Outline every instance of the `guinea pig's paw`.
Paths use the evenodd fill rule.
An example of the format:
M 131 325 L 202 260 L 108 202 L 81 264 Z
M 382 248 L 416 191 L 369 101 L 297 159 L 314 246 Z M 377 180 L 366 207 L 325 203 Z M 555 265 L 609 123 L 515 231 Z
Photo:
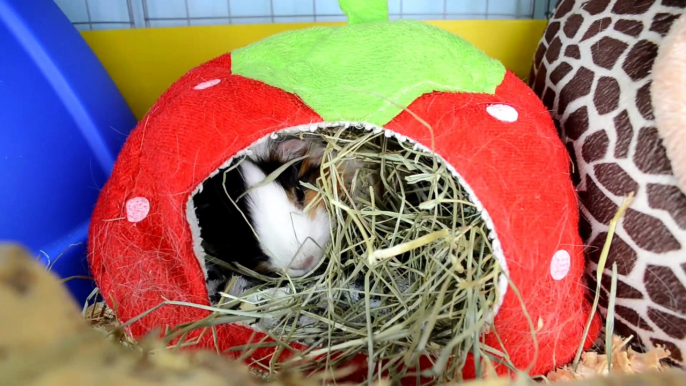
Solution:
M 235 297 L 241 297 L 247 289 L 251 288 L 251 284 L 243 277 L 237 276 L 235 281 L 231 288 L 229 288 L 228 295 Z
M 318 320 L 309 316 L 300 316 L 298 320 L 298 326 L 301 327 L 305 327 L 310 325 L 314 325 L 317 321 Z
M 272 302 L 277 299 L 289 297 L 291 292 L 288 287 L 281 287 L 279 288 L 271 288 L 259 291 L 251 295 L 251 298 L 253 298 L 258 302 L 263 303 Z

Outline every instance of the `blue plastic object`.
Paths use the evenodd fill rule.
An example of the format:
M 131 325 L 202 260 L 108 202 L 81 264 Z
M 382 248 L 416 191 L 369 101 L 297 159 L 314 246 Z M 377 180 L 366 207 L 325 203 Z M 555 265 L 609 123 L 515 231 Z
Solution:
M 0 0 L 0 240 L 20 242 L 62 278 L 90 275 L 85 257 L 89 220 L 99 192 L 110 173 L 119 151 L 136 120 L 117 88 L 97 58 L 75 28 L 52 0 Z M 78 302 L 82 304 L 94 287 L 92 280 L 72 279 L 66 284 Z

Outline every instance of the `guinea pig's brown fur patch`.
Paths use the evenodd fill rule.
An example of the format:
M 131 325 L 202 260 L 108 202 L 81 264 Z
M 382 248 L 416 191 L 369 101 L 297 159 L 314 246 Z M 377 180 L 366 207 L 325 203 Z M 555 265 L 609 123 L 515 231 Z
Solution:
M 301 162 L 298 171 L 298 180 L 314 185 L 321 174 L 321 159 L 314 157 L 308 157 Z M 303 190 L 304 196 L 303 202 L 301 204 L 303 209 L 317 200 L 316 207 L 324 209 L 324 201 L 319 198 L 319 193 L 313 190 L 300 186 Z M 316 211 L 314 207 L 306 213 L 310 218 L 314 218 Z M 288 195 L 297 200 L 297 195 L 294 187 L 292 194 Z

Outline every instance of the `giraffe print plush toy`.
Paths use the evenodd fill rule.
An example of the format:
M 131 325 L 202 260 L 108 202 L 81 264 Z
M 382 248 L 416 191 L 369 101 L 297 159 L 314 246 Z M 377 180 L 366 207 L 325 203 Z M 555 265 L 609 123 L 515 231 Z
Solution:
M 612 262 L 617 262 L 618 280 L 615 313 L 615 332 L 625 336 L 633 335 L 644 347 L 665 346 L 676 363 L 684 364 L 686 356 L 686 197 L 684 193 L 686 145 L 686 82 L 678 82 L 684 75 L 686 52 L 685 21 L 680 19 L 686 5 L 686 0 L 562 0 L 558 5 L 536 52 L 529 83 L 551 111 L 574 162 L 574 177 L 582 212 L 580 229 L 587 248 L 589 285 L 593 288 L 597 263 L 607 236 L 609 223 L 630 191 L 635 193 L 634 200 L 617 227 L 601 284 L 601 311 L 605 313 L 610 286 Z

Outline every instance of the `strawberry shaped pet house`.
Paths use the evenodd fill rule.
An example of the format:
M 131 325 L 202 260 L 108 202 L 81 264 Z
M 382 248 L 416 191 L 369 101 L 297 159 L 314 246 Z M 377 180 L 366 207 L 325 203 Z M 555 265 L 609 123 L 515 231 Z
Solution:
M 493 330 L 483 336 L 484 343 L 506 353 L 518 368 L 538 375 L 567 362 L 575 355 L 591 310 L 584 297 L 582 245 L 577 230 L 578 216 L 576 198 L 569 174 L 569 159 L 543 104 L 515 75 L 465 41 L 445 31 L 417 21 L 387 21 L 388 9 L 383 1 L 340 1 L 350 21 L 347 27 L 320 27 L 280 34 L 219 57 L 188 72 L 165 92 L 128 138 L 110 179 L 103 189 L 93 215 L 89 242 L 91 270 L 103 296 L 124 323 L 168 300 L 209 305 L 202 251 L 195 230 L 192 197 L 200 185 L 233 157 L 263 137 L 288 129 L 314 130 L 337 122 L 381 129 L 430 149 L 433 136 L 414 114 L 432 126 L 436 154 L 454 170 L 454 174 L 468 190 L 492 232 L 494 250 L 516 290 L 503 288 L 501 302 L 493 321 Z M 131 323 L 128 331 L 137 338 L 158 327 L 171 327 L 205 318 L 211 311 L 175 305 L 166 305 Z M 216 327 L 216 334 L 203 334 L 195 347 L 216 347 L 222 351 L 245 344 L 260 334 L 242 325 L 226 324 Z M 598 335 L 599 320 L 593 318 L 586 346 Z M 253 352 L 254 360 L 268 358 L 274 349 L 264 348 Z M 467 366 L 466 376 L 474 376 L 474 368 Z M 509 370 L 502 364 L 496 370 L 502 374 Z

